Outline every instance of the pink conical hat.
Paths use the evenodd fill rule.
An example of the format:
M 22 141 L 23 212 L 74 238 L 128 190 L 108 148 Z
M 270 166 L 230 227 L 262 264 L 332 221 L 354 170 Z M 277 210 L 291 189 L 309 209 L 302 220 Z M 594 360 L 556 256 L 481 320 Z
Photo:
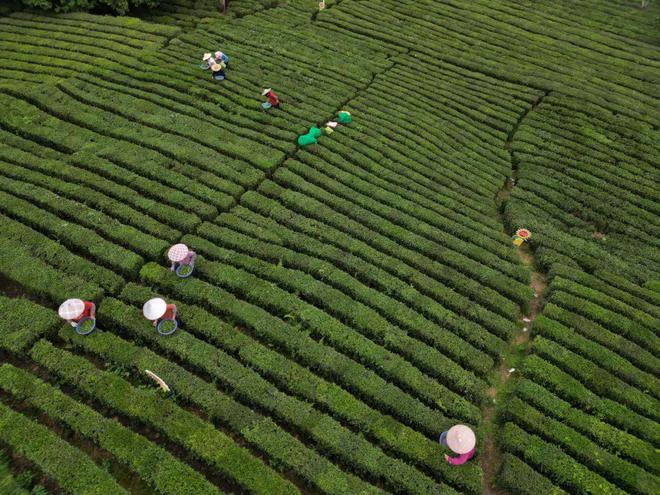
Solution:
M 68 299 L 61 304 L 58 310 L 58 313 L 60 317 L 66 320 L 70 320 L 79 317 L 83 313 L 84 309 L 84 302 L 79 299 Z
M 464 425 L 456 425 L 448 430 L 446 439 L 447 445 L 451 450 L 458 454 L 464 454 L 473 450 L 476 444 L 476 438 L 472 429 Z
M 171 261 L 175 262 L 179 262 L 185 259 L 189 252 L 188 247 L 184 244 L 179 243 L 172 246 L 168 251 L 168 257 Z

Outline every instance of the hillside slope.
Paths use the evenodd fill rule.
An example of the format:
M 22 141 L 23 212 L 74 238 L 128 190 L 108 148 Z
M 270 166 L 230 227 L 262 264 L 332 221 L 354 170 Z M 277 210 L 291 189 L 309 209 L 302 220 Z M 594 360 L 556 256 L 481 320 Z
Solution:
M 0 246 L 3 318 L 0 322 L 0 445 L 19 472 L 28 466 L 54 493 L 255 493 L 365 494 L 369 493 L 654 494 L 660 490 L 659 436 L 660 203 L 657 4 L 644 10 L 615 1 L 534 3 L 329 0 L 322 12 L 315 1 L 236 0 L 222 16 L 210 1 L 167 0 L 159 10 L 124 19 L 88 14 L 47 15 L 17 11 L 0 18 Z M 437 435 L 459 421 L 478 431 L 477 459 L 462 467 L 447 465 Z M 70 296 L 96 301 L 99 328 L 86 338 L 57 323 L 55 308 Z M 177 304 L 182 326 L 173 336 L 160 337 L 141 313 L 142 303 L 157 294 Z M 180 279 L 169 270 L 165 252 L 180 241 L 199 253 L 193 278 Z M 307 148 L 296 145 L 297 136 L 336 117 L 340 110 L 350 111 L 353 120 Z M 202 53 L 218 49 L 231 56 L 226 80 L 219 84 L 200 68 Z M 274 87 L 283 105 L 267 112 L 261 109 L 261 89 Z M 155 390 L 143 370 L 157 372 L 174 391 L 167 396 Z M 510 237 L 521 226 L 531 230 L 531 239 L 518 249 Z

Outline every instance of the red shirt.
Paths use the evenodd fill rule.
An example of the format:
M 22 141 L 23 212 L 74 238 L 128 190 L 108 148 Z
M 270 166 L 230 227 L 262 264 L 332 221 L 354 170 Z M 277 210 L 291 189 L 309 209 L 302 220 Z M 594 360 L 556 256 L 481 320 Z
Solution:
M 95 311 L 95 304 L 91 302 L 85 301 L 84 302 L 84 308 L 82 313 L 71 321 L 78 322 L 85 318 L 92 317 L 93 317 L 93 311 Z
M 267 93 L 267 95 L 268 99 L 272 106 L 275 107 L 279 105 L 279 99 L 275 93 L 272 90 Z
M 162 317 L 162 319 L 166 320 L 170 319 L 175 319 L 176 315 L 176 305 L 172 304 L 168 304 L 166 307 L 166 311 Z

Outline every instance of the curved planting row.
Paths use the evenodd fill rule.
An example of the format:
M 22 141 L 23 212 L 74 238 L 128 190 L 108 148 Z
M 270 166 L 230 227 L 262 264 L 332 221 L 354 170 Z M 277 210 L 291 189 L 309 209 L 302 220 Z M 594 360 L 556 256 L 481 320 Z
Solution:
M 508 342 L 523 327 L 522 314 L 543 310 L 531 327 L 534 339 L 499 412 L 502 458 L 498 484 L 514 495 L 585 493 L 658 493 L 658 326 L 660 299 L 648 279 L 657 275 L 657 113 L 654 87 L 659 58 L 645 43 L 614 35 L 597 19 L 586 30 L 563 10 L 488 2 L 332 2 L 322 11 L 314 1 L 236 0 L 225 18 L 211 1 L 166 0 L 150 22 L 82 14 L 43 16 L 24 12 L 0 18 L 1 103 L 0 126 L 0 274 L 22 291 L 50 306 L 72 296 L 98 302 L 100 330 L 84 338 L 77 335 L 41 305 L 3 298 L 2 352 L 13 364 L 0 366 L 0 444 L 31 462 L 48 482 L 66 492 L 87 494 L 89 479 L 98 478 L 95 494 L 131 491 L 126 480 L 72 444 L 94 447 L 150 490 L 165 493 L 481 494 L 485 427 L 480 423 L 493 369 L 509 351 Z M 457 421 L 472 425 L 478 433 L 477 459 L 458 469 L 445 463 L 436 435 Z M 551 282 L 542 307 L 534 303 L 529 275 L 507 235 L 522 225 L 532 230 L 531 247 Z M 172 337 L 160 338 L 138 310 L 155 289 L 178 306 L 181 328 Z M 199 253 L 193 278 L 181 280 L 165 267 L 164 251 L 182 241 Z M 335 117 L 339 110 L 350 110 L 353 120 L 309 147 L 295 146 L 296 135 Z M 226 80 L 219 84 L 200 68 L 202 52 L 223 49 L 231 58 Z M 144 387 L 144 369 L 158 373 L 175 391 L 166 396 Z M 260 92 L 272 86 L 283 101 L 279 108 L 262 111 Z M 625 8 L 606 2 L 603 10 L 622 17 Z M 503 200 L 505 230 L 494 202 Z M 507 184 L 517 185 L 507 200 Z
M 542 316 L 534 320 L 533 331 L 537 334 L 522 368 L 522 378 L 515 382 L 511 397 L 501 409 L 501 420 L 506 423 L 502 435 L 502 447 L 567 491 L 592 492 L 606 489 L 613 493 L 653 494 L 660 488 L 657 447 L 660 443 L 658 428 L 657 336 L 643 324 L 653 325 L 658 319 L 638 308 L 650 306 L 628 294 L 625 304 L 606 294 L 618 294 L 618 289 L 594 277 L 556 265 L 550 287 L 550 295 Z M 532 449 L 521 451 L 518 441 L 529 442 L 548 454 L 558 449 L 571 456 L 573 467 L 559 456 L 535 457 Z M 500 474 L 501 482 L 505 484 L 516 468 L 505 463 Z M 569 472 L 583 472 L 579 479 L 570 476 Z
M 421 6 L 408 3 L 405 9 L 393 2 L 385 2 L 375 5 L 351 2 L 350 8 L 331 9 L 319 15 L 317 22 L 332 24 L 343 30 L 360 33 L 368 37 L 375 37 L 399 46 L 417 50 L 428 55 L 494 75 L 510 81 L 530 82 L 537 87 L 562 90 L 583 97 L 605 108 L 618 107 L 621 112 L 650 122 L 654 117 L 643 109 L 653 107 L 652 88 L 652 68 L 647 68 L 642 80 L 631 78 L 628 74 L 637 68 L 629 61 L 622 62 L 623 69 L 612 70 L 601 77 L 583 78 L 583 66 L 599 68 L 599 63 L 584 49 L 576 49 L 570 42 L 553 40 L 547 34 L 539 35 L 514 26 L 517 16 L 506 15 L 497 20 L 496 28 L 492 27 L 487 15 L 462 5 L 451 6 L 445 3 Z M 394 24 L 400 27 L 395 32 L 388 28 Z M 610 68 L 617 67 L 608 60 Z M 435 15 L 429 16 L 429 9 Z
M 3 391 L 48 415 L 52 419 L 62 422 L 72 431 L 92 440 L 115 457 L 132 468 L 150 485 L 160 493 L 180 494 L 193 492 L 202 495 L 216 495 L 221 492 L 194 470 L 163 449 L 114 420 L 108 419 L 92 409 L 75 400 L 26 371 L 16 368 L 9 364 L 5 364 L 0 367 L 0 387 Z
M 182 331 L 177 333 L 177 339 L 160 340 L 146 324 L 134 325 L 129 329 L 120 322 L 134 320 L 139 311 L 114 300 L 106 300 L 101 310 L 117 329 L 123 329 L 132 337 L 137 337 L 161 352 L 166 352 L 188 368 L 204 374 L 218 383 L 235 397 L 248 406 L 264 411 L 288 429 L 297 432 L 301 439 L 324 455 L 333 459 L 345 470 L 354 471 L 366 479 L 385 483 L 390 489 L 416 493 L 435 492 L 439 489 L 430 479 L 418 472 L 410 469 L 404 462 L 389 457 L 377 447 L 372 445 L 332 418 L 327 410 L 334 411 L 339 407 L 338 414 L 352 414 L 353 423 L 359 403 L 344 406 L 343 411 L 339 404 L 341 400 L 339 396 L 327 401 L 320 410 L 306 406 L 298 399 L 280 391 L 278 387 L 296 389 L 297 395 L 310 387 L 311 383 L 288 384 L 274 375 L 269 376 L 270 383 L 218 348 L 214 338 L 211 344 Z M 137 299 L 147 292 L 129 286 L 130 297 Z M 362 420 L 360 427 L 366 433 L 371 433 L 373 425 Z M 305 399 L 323 402 L 323 398 L 307 395 Z M 453 479 L 455 484 L 457 479 L 444 469 L 443 477 Z M 410 454 L 412 444 L 397 449 Z M 324 389 L 330 394 L 329 384 L 316 384 Z M 198 318 L 192 307 L 184 306 L 191 311 L 191 318 Z M 398 442 L 389 441 L 387 447 L 391 450 Z M 196 333 L 203 330 L 193 323 L 192 327 Z M 304 380 L 305 374 L 300 370 L 298 380 Z M 421 465 L 430 463 L 422 455 Z M 379 431 L 382 441 L 389 436 Z M 432 445 L 421 436 L 417 440 Z M 249 363 L 253 367 L 266 365 Z M 402 428 L 394 423 L 389 427 Z M 281 367 L 279 374 L 283 373 L 286 367 Z M 213 322 L 214 318 L 208 318 L 204 321 Z M 384 417 L 382 421 L 392 422 Z
M 468 299 L 427 277 L 419 276 L 410 280 L 401 273 L 389 273 L 371 259 L 360 258 L 342 246 L 329 245 L 323 237 L 314 235 L 322 232 L 321 225 L 315 225 L 259 195 L 255 195 L 245 204 L 256 205 L 263 215 L 241 208 L 234 208 L 231 214 L 222 214 L 217 222 L 223 230 L 208 227 L 200 231 L 201 235 L 236 249 L 247 250 L 260 258 L 298 268 L 360 300 L 379 310 L 389 319 L 407 327 L 418 321 L 410 330 L 428 339 L 437 340 L 423 328 L 430 323 L 414 315 L 411 309 L 427 319 L 451 330 L 475 346 L 494 350 L 498 348 L 498 339 L 471 322 L 461 321 L 461 316 L 481 325 L 498 330 L 511 324 L 505 319 L 478 305 L 470 304 Z M 225 232 L 227 228 L 267 243 L 268 249 L 260 243 L 239 243 L 234 238 L 237 234 Z M 348 280 L 337 268 L 341 269 L 374 291 L 381 293 L 378 297 L 368 296 L 364 289 L 357 292 L 360 285 Z M 487 363 L 484 369 L 479 363 L 471 362 L 470 366 L 484 371 L 491 366 Z M 518 309 L 511 303 L 511 316 L 515 317 Z M 323 266 L 314 266 L 325 262 L 330 263 L 333 268 Z M 309 226 L 305 232 L 295 228 Z M 393 307 L 391 298 L 400 303 Z M 334 232 L 325 230 L 329 238 Z M 452 352 L 462 352 L 458 348 Z
M 208 224 L 200 225 L 200 234 L 211 241 L 268 263 L 265 268 L 281 263 L 283 267 L 302 271 L 319 281 L 376 310 L 391 323 L 407 330 L 409 334 L 441 350 L 465 366 L 483 374 L 489 371 L 494 362 L 486 354 L 476 350 L 467 342 L 456 338 L 456 336 L 392 297 L 372 288 L 371 284 L 386 284 L 393 281 L 385 274 L 372 274 L 369 280 L 362 283 L 346 272 L 340 271 L 337 266 L 323 260 L 281 246 L 276 243 L 261 241 L 240 232 L 253 230 L 254 225 L 224 213 L 219 220 L 224 225 L 231 223 L 233 230 Z M 459 334 L 478 334 L 484 331 L 478 326 L 461 320 L 446 309 L 443 315 L 442 324 Z M 360 264 L 347 264 L 347 270 L 359 269 Z M 246 263 L 238 265 L 248 268 L 251 264 L 250 259 L 245 259 Z M 227 252 L 226 261 L 232 263 L 233 256 Z M 316 243 L 313 239 L 305 238 L 305 242 Z M 370 266 L 370 272 L 377 269 Z M 434 303 L 428 298 L 429 305 Z
M 39 341 L 30 351 L 31 358 L 45 369 L 64 380 L 83 394 L 96 400 L 117 413 L 138 421 L 160 432 L 171 441 L 225 475 L 239 486 L 254 493 L 297 493 L 295 486 L 282 478 L 223 432 L 192 413 L 160 397 L 154 392 L 134 387 L 116 374 L 100 370 L 87 360 L 60 349 L 45 341 Z
M 105 495 L 128 495 L 128 491 L 124 489 L 112 478 L 108 472 L 100 468 L 83 452 L 67 443 L 46 427 L 13 410 L 0 400 L 0 440 L 18 454 L 31 462 L 52 479 L 56 481 L 59 486 L 70 493 L 78 493 L 82 495 L 100 494 Z
M 84 157 L 89 161 L 96 161 L 95 151 L 114 165 L 140 177 L 164 183 L 164 192 L 175 189 L 180 191 L 167 196 L 166 202 L 179 202 L 181 197 L 193 197 L 186 200 L 187 210 L 205 216 L 217 214 L 217 208 L 227 208 L 235 201 L 231 196 L 214 188 L 214 183 L 210 177 L 204 176 L 204 183 L 199 182 L 199 170 L 189 165 L 177 164 L 177 168 L 171 169 L 175 162 L 153 151 L 130 142 L 103 137 L 102 130 L 99 134 L 92 128 L 85 127 L 82 122 L 72 123 L 58 116 L 49 114 L 24 100 L 11 97 L 5 94 L 1 97 L 3 106 L 8 109 L 0 119 L 3 129 L 31 140 L 41 145 L 53 148 L 68 154 Z M 40 122 L 38 126 L 24 127 L 24 119 Z M 159 194 L 158 191 L 150 194 Z M 152 188 L 157 190 L 158 186 Z
M 575 100 L 558 95 L 550 95 L 520 128 L 512 147 L 518 167 L 519 188 L 513 191 L 512 199 L 507 206 L 507 219 L 511 224 L 526 224 L 538 234 L 532 242 L 541 247 L 551 249 L 591 272 L 601 268 L 603 258 L 607 257 L 607 270 L 633 280 L 641 278 L 646 271 L 657 274 L 657 237 L 660 227 L 657 220 L 657 173 L 652 164 L 659 159 L 651 144 L 652 129 L 647 125 L 624 117 L 608 121 L 598 111 L 581 108 Z M 605 305 L 616 304 L 610 298 Z M 636 162 L 634 167 L 626 165 L 632 161 Z M 656 321 L 644 325 L 657 326 Z M 550 258 L 546 263 L 551 267 L 553 263 Z
M 476 388 L 467 395 L 480 397 L 475 391 L 481 385 L 475 377 L 466 373 L 434 349 L 390 323 L 367 306 L 356 301 L 339 291 L 297 270 L 259 260 L 222 248 L 196 237 L 187 237 L 183 239 L 198 252 L 207 258 L 242 270 L 279 285 L 284 290 L 294 293 L 302 300 L 309 304 L 309 310 L 313 306 L 324 311 L 374 341 L 400 355 L 405 356 L 428 373 L 453 383 L 454 388 L 461 390 L 473 382 Z
M 53 311 L 25 299 L 16 299 L 0 296 L 0 313 L 2 317 L 0 324 L 2 331 L 0 335 L 0 350 L 8 351 L 17 354 L 25 350 L 36 340 L 43 335 L 55 330 L 61 323 Z
M 266 181 L 260 186 L 259 192 L 279 201 L 292 210 L 326 224 L 352 239 L 357 238 L 379 253 L 379 257 L 386 253 L 400 263 L 413 267 L 418 271 L 454 288 L 459 292 L 467 296 L 474 297 L 481 303 L 495 309 L 497 306 L 491 302 L 500 295 L 495 291 L 495 297 L 483 289 L 481 283 L 503 292 L 502 299 L 512 299 L 523 307 L 529 302 L 530 289 L 524 284 L 510 279 L 493 269 L 489 269 L 447 249 L 441 250 L 430 242 L 424 242 L 420 238 L 378 216 L 364 212 L 366 225 L 350 218 L 356 210 L 363 211 L 352 207 L 348 201 L 337 197 L 306 181 L 287 169 L 281 169 L 273 177 L 278 183 Z M 417 252 L 416 248 L 419 242 L 426 247 L 425 253 Z M 477 276 L 475 280 L 463 273 Z M 342 209 L 337 212 L 331 205 Z M 374 225 L 373 231 L 368 225 Z M 443 255 L 451 256 L 448 260 Z M 326 200 L 322 203 L 318 198 Z
M 177 390 L 177 396 L 199 408 L 213 421 L 226 425 L 238 434 L 254 448 L 265 454 L 279 469 L 294 473 L 301 480 L 328 494 L 359 493 L 362 489 L 366 493 L 381 493 L 378 489 L 349 474 L 344 473 L 336 466 L 302 442 L 294 435 L 282 428 L 270 418 L 240 403 L 216 387 L 213 383 L 206 381 L 179 365 L 146 348 L 140 347 L 109 332 L 99 332 L 89 339 L 80 339 L 68 332 L 61 332 L 60 336 L 85 352 L 92 354 L 117 365 L 141 374 L 147 365 L 157 374 L 166 378 L 169 385 Z
M 272 286 L 266 282 L 261 282 L 255 277 L 227 266 L 208 263 L 209 277 L 216 285 L 194 279 L 184 286 L 176 283 L 165 269 L 149 264 L 141 272 L 143 279 L 168 291 L 175 290 L 184 300 L 210 307 L 224 315 L 228 315 L 243 325 L 248 325 L 259 333 L 269 331 L 266 335 L 283 348 L 295 349 L 296 355 L 305 362 L 308 358 L 300 346 L 304 343 L 313 359 L 310 365 L 328 371 L 333 377 L 337 371 L 337 363 L 344 362 L 340 375 L 353 389 L 359 385 L 360 394 L 377 397 L 380 404 L 388 404 L 388 409 L 398 411 L 398 407 L 392 408 L 392 404 L 407 403 L 413 412 L 404 415 L 408 421 L 424 425 L 431 436 L 436 428 L 433 424 L 443 417 L 436 409 L 474 422 L 478 417 L 478 409 L 468 401 L 456 394 L 452 394 L 443 386 L 423 373 L 400 357 L 358 334 L 353 335 L 345 325 L 313 307 L 300 306 L 303 311 L 298 313 L 292 305 L 296 297 L 281 290 L 271 291 Z M 386 380 L 400 383 L 404 389 L 408 389 L 419 399 L 413 399 L 392 384 L 385 385 Z M 379 384 L 378 389 L 364 386 L 365 376 Z M 329 363 L 317 363 L 318 355 L 333 355 Z M 348 356 L 341 354 L 325 343 L 326 338 Z M 359 365 L 347 356 L 353 357 L 365 365 Z M 316 340 L 309 333 L 313 327 Z M 373 367 L 378 374 L 366 370 Z M 268 291 L 257 290 L 268 286 Z M 358 381 L 358 371 L 363 378 Z M 386 375 L 384 380 L 377 375 Z M 320 322 L 328 323 L 326 328 Z M 233 295 L 234 290 L 240 299 Z M 424 406 L 420 400 L 429 404 Z
M 100 24 L 95 16 L 81 14 L 53 17 L 18 12 L 8 17 L 0 17 L 0 42 L 2 46 L 3 61 L 12 61 L 11 67 L 16 75 L 15 79 L 31 82 L 42 82 L 31 75 L 35 73 L 34 53 L 38 52 L 43 62 L 40 73 L 44 72 L 43 67 L 48 67 L 48 77 L 66 78 L 83 71 L 94 71 L 96 66 L 109 66 L 117 55 L 134 56 L 141 51 L 157 49 L 167 38 L 176 35 L 178 30 L 169 26 L 152 25 L 134 20 L 117 17 L 106 17 Z
M 146 191 L 140 189 L 138 185 L 131 183 L 131 187 L 125 186 L 103 176 L 104 170 L 96 164 L 101 160 L 82 159 L 82 155 L 73 159 L 56 152 L 54 156 L 39 155 L 40 148 L 34 143 L 5 132 L 0 131 L 4 143 L 0 148 L 0 159 L 6 162 L 66 181 L 72 187 L 77 187 L 76 199 L 84 201 L 98 197 L 103 198 L 109 196 L 128 205 L 143 214 L 147 226 L 151 226 L 153 232 L 167 232 L 169 238 L 176 238 L 180 233 L 177 229 L 192 229 L 200 221 L 196 216 L 155 200 L 146 196 Z M 167 229 L 163 224 L 169 224 L 175 228 Z M 163 223 L 157 223 L 145 216 L 148 216 Z M 161 189 L 154 184 L 155 189 Z

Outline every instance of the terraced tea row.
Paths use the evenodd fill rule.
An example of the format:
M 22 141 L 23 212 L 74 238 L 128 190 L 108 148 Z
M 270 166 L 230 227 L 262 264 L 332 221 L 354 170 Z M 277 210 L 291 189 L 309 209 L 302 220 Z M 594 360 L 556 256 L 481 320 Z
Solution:
M 657 447 L 658 396 L 656 335 L 647 333 L 643 339 L 648 350 L 631 353 L 638 346 L 626 338 L 625 328 L 632 327 L 632 320 L 622 313 L 634 314 L 639 319 L 651 319 L 657 329 L 657 319 L 621 302 L 617 312 L 578 297 L 566 290 L 587 292 L 602 305 L 609 297 L 593 287 L 606 288 L 596 277 L 579 276 L 583 285 L 556 276 L 550 286 L 551 292 L 544 314 L 535 321 L 534 330 L 540 335 L 534 339 L 531 357 L 526 359 L 522 372 L 524 377 L 514 387 L 514 396 L 504 408 L 504 418 L 524 429 L 542 449 L 549 451 L 559 447 L 564 453 L 553 460 L 537 458 L 530 452 L 520 450 L 514 436 L 522 434 L 509 426 L 505 427 L 504 448 L 517 454 L 567 491 L 594 490 L 590 486 L 606 487 L 614 493 L 654 493 L 659 488 Z M 581 312 L 582 307 L 597 308 L 613 317 L 603 329 L 591 314 Z M 590 474 L 579 481 L 569 480 L 566 461 L 569 455 L 573 456 L 574 470 L 589 470 Z M 635 322 L 636 331 L 643 331 L 644 327 Z M 564 306 L 566 300 L 572 304 Z
M 0 298 L 0 447 L 59 493 L 275 493 L 376 494 L 482 493 L 495 465 L 498 485 L 514 495 L 581 493 L 658 493 L 658 422 L 658 246 L 657 55 L 649 41 L 647 20 L 635 26 L 622 6 L 603 0 L 601 11 L 587 15 L 585 1 L 574 4 L 587 18 L 578 21 L 563 3 L 535 8 L 503 2 L 393 2 L 329 1 L 321 12 L 316 1 L 236 0 L 224 16 L 211 1 L 168 0 L 142 20 L 78 14 L 46 16 L 18 12 L 0 19 L 0 140 L 0 276 L 34 301 Z M 499 400 L 496 432 L 502 459 L 485 449 L 493 426 L 481 420 L 492 399 L 497 369 L 530 323 L 533 341 Z M 455 423 L 470 424 L 478 433 L 477 461 L 457 468 L 446 463 L 436 437 Z M 52 308 L 71 296 L 97 302 L 98 330 L 83 338 L 59 322 Z M 159 336 L 139 312 L 143 302 L 157 295 L 177 305 L 181 328 L 167 338 Z M 194 276 L 183 280 L 167 269 L 165 252 L 180 241 L 197 251 Z M 296 147 L 297 135 L 334 117 L 341 110 L 351 111 L 352 123 L 321 136 L 316 146 Z M 201 53 L 220 48 L 231 56 L 226 80 L 219 84 L 199 67 Z M 525 256 L 533 254 L 549 285 L 542 301 L 535 300 L 541 273 L 531 277 Z M 264 112 L 258 97 L 266 85 L 275 88 L 283 104 Z M 162 377 L 174 393 L 158 393 L 144 380 L 146 368 Z M 519 254 L 508 235 L 523 225 L 533 233 Z

